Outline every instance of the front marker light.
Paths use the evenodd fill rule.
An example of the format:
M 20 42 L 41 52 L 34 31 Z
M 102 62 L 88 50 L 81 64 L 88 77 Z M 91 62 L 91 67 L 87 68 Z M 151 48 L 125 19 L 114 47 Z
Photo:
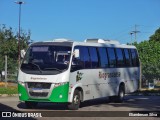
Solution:
M 21 93 L 18 94 L 20 98 L 22 95 Z
M 62 98 L 64 96 L 61 94 L 60 93 L 59 98 Z
M 56 87 L 64 85 L 68 83 L 69 82 L 63 82 L 61 83 L 55 83 L 54 87 Z
M 21 81 L 18 81 L 19 84 L 23 86 L 25 86 L 25 83 Z

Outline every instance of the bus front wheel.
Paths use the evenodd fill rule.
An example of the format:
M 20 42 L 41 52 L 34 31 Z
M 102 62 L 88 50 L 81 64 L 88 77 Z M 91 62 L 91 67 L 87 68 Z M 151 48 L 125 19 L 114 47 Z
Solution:
M 75 90 L 72 101 L 73 102 L 68 104 L 68 109 L 73 110 L 78 110 L 78 109 L 80 105 L 80 94 L 81 94 L 79 90 Z

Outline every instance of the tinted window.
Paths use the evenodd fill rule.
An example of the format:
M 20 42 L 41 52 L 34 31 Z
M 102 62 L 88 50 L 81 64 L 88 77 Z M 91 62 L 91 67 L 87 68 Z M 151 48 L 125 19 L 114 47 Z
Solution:
M 83 69 L 84 67 L 84 63 L 82 58 L 81 55 L 82 52 L 80 47 L 78 46 L 77 45 L 74 49 L 74 50 L 77 49 L 79 50 L 79 58 L 75 58 L 75 56 L 73 56 L 72 60 L 72 64 L 71 71 L 80 70 L 78 69 Z
M 91 68 L 91 64 L 89 54 L 88 48 L 86 47 L 81 47 L 80 51 L 80 55 L 81 59 L 84 63 L 84 68 Z
M 115 55 L 114 48 L 107 48 L 108 52 L 109 62 L 109 67 L 116 67 L 116 59 Z
M 139 61 L 139 57 L 136 49 L 135 50 L 136 57 L 137 65 L 138 67 L 140 65 Z
M 136 66 L 137 65 L 137 61 L 136 54 L 134 49 L 129 50 L 131 51 L 132 63 L 133 66 Z
M 106 48 L 98 48 L 99 55 L 100 63 L 101 67 L 104 68 L 108 67 L 108 62 L 107 55 Z
M 118 48 L 116 49 L 114 50 L 116 50 L 117 60 L 117 67 L 123 67 L 124 65 L 124 61 L 122 49 Z
M 73 71 L 86 68 L 90 68 L 91 66 L 91 64 L 89 56 L 89 52 L 87 47 L 77 46 L 76 45 L 75 49 L 79 49 L 79 54 L 80 54 L 79 58 L 75 58 L 73 55 L 72 64 L 72 70 L 70 71 Z
M 139 61 L 138 54 L 136 49 L 131 49 L 132 62 L 133 66 L 139 66 Z
M 129 50 L 128 49 L 124 49 L 125 62 L 125 66 L 131 66 L 132 64 L 131 58 L 129 54 Z
M 71 52 L 71 47 L 62 46 L 58 46 L 44 45 L 40 46 L 36 45 L 37 46 L 32 45 L 28 50 L 23 61 L 21 65 L 21 70 L 26 73 L 29 74 L 36 74 L 49 75 L 53 75 L 58 74 L 68 69 L 68 64 L 70 60 Z
M 98 57 L 97 52 L 95 47 L 89 47 L 89 50 L 91 63 L 92 68 L 97 68 L 98 66 Z

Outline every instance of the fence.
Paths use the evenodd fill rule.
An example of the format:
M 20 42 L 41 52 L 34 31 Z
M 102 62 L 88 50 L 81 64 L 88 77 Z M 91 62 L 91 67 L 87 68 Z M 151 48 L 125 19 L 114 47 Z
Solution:
M 142 77 L 141 82 L 141 88 L 144 89 L 156 89 L 160 90 L 160 78 L 155 79 L 151 80 L 149 80 L 145 78 Z
M 2 74 L 0 74 L 0 82 L 6 82 L 4 81 L 16 83 L 17 81 L 17 73 L 7 73 L 7 80 L 5 80 L 5 76 Z
M 145 79 L 147 78 L 142 77 L 141 82 L 140 84 L 142 89 L 156 89 L 160 90 L 160 78 L 151 80 Z M 12 74 L 14 73 L 8 73 L 7 76 L 7 82 L 16 83 L 17 83 L 17 74 L 18 76 L 17 71 L 16 73 Z M 5 79 L 4 75 L 0 75 L 0 82 L 5 82 Z

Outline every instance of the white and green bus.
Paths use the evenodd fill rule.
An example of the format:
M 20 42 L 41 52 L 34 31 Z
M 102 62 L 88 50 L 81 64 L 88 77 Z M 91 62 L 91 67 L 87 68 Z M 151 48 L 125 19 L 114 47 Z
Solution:
M 88 39 L 83 42 L 78 42 L 62 39 L 46 42 L 39 42 L 31 44 L 26 53 L 23 60 L 19 70 L 18 81 L 18 85 L 19 99 L 24 102 L 27 107 L 31 108 L 36 106 L 38 102 L 68 103 L 68 108 L 74 110 L 78 109 L 81 102 L 88 100 L 105 97 L 118 102 L 122 102 L 125 94 L 136 91 L 139 87 L 140 73 L 140 66 L 138 54 L 135 46 L 121 44 L 115 41 L 106 40 L 100 39 Z

